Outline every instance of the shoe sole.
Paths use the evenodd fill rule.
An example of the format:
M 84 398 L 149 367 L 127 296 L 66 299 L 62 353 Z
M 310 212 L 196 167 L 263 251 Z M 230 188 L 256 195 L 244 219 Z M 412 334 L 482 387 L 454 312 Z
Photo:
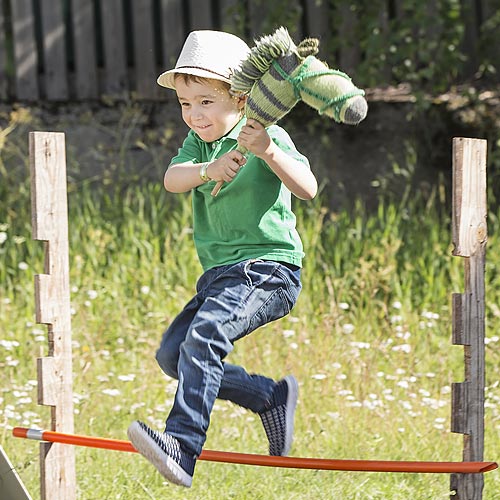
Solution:
M 192 483 L 192 476 L 186 473 L 179 464 L 166 454 L 150 436 L 147 432 L 142 429 L 138 422 L 133 422 L 129 427 L 127 431 L 128 436 L 135 449 L 157 468 L 156 469 L 170 482 L 174 484 L 186 487 L 191 487 Z
M 286 404 L 286 434 L 284 448 L 281 456 L 287 456 L 291 448 L 293 440 L 294 428 L 294 421 L 295 411 L 297 403 L 298 397 L 298 385 L 297 381 L 294 376 L 288 376 L 284 377 L 288 387 L 287 401 Z

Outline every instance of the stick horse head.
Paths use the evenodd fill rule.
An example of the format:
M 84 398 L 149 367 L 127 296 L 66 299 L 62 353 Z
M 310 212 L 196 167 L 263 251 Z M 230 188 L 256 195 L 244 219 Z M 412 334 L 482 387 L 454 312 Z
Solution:
M 236 95 L 247 95 L 245 110 L 246 117 L 256 120 L 266 127 L 275 123 L 291 111 L 298 102 L 302 101 L 318 111 L 319 115 L 325 115 L 340 123 L 356 125 L 366 117 L 368 107 L 364 95 L 364 91 L 353 84 L 349 76 L 338 70 L 330 69 L 326 64 L 315 57 L 318 51 L 319 39 L 307 38 L 296 47 L 286 28 L 280 27 L 273 34 L 262 37 L 251 50 L 248 56 L 234 72 L 231 78 L 231 94 Z M 217 194 L 222 182 L 216 185 L 212 193 Z M 244 154 L 246 149 L 239 145 L 238 150 Z

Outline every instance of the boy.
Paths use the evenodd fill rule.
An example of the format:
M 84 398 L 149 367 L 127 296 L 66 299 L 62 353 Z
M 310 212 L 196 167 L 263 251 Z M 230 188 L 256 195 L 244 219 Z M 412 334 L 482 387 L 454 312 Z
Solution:
M 177 393 L 163 433 L 156 431 L 141 422 L 133 422 L 127 431 L 131 442 L 170 482 L 191 487 L 195 464 L 205 442 L 212 408 L 216 398 L 229 400 L 258 414 L 261 418 L 268 439 L 270 455 L 287 455 L 291 446 L 298 385 L 293 375 L 277 382 L 261 375 L 248 374 L 243 368 L 224 362 L 235 342 L 260 326 L 289 314 L 301 290 L 300 271 L 303 254 L 300 238 L 295 228 L 295 217 L 291 210 L 291 193 L 302 199 L 312 199 L 317 193 L 317 183 L 306 158 L 297 151 L 287 133 L 277 125 L 266 129 L 256 121 L 243 119 L 245 97 L 230 95 L 230 75 L 248 55 L 249 48 L 240 38 L 227 33 L 205 30 L 190 32 L 174 69 L 159 75 L 158 84 L 176 90 L 184 121 L 191 130 L 165 173 L 164 184 L 167 191 L 178 193 L 191 191 L 194 217 L 194 241 L 204 273 L 198 280 L 196 294 L 165 332 L 156 358 L 163 371 L 178 380 Z M 212 192 L 217 181 L 225 181 L 216 198 Z M 235 149 L 238 143 L 247 148 L 247 158 Z

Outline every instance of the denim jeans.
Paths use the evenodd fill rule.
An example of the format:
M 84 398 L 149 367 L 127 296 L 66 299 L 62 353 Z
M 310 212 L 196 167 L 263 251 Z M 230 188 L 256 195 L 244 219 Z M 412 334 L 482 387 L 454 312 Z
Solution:
M 156 358 L 163 372 L 179 381 L 172 409 L 166 421 L 165 431 L 177 438 L 186 450 L 198 456 L 204 444 L 214 402 L 217 397 L 231 401 L 254 412 L 258 412 L 264 409 L 270 398 L 276 382 L 268 377 L 248 373 L 241 367 L 223 362 L 224 358 L 232 351 L 234 342 L 248 334 L 260 326 L 287 315 L 294 305 L 301 290 L 300 269 L 290 265 L 272 261 L 248 260 L 236 264 L 213 268 L 205 272 L 198 281 L 195 295 L 164 333 Z

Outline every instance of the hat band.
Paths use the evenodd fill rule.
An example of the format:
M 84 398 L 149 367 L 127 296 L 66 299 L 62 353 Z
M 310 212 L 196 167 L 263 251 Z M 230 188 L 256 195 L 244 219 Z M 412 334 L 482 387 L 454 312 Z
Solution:
M 193 66 L 178 66 L 174 69 L 178 70 L 179 69 L 197 69 L 201 70 L 206 71 L 213 74 L 223 78 L 226 79 L 230 79 L 230 77 L 217 72 L 213 70 L 208 69 L 203 67 Z

